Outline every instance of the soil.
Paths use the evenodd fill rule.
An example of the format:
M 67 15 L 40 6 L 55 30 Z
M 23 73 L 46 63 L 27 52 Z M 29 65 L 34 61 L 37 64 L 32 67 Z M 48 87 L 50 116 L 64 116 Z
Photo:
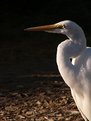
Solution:
M 0 121 L 83 121 L 83 120 L 77 108 L 71 95 L 69 87 L 67 86 L 61 78 L 60 75 L 52 74 L 37 74 L 33 75 L 28 75 L 19 77 L 19 76 L 14 79 L 14 80 L 11 79 L 7 82 L 9 83 L 3 82 L 1 83 L 0 88 Z

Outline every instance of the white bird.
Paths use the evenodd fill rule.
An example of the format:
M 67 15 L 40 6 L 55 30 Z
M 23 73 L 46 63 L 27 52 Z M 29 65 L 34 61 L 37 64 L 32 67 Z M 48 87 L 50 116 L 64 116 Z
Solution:
M 66 84 L 70 87 L 71 93 L 78 108 L 81 114 L 85 121 L 91 121 L 91 47 L 86 47 L 86 38 L 84 33 L 81 27 L 74 22 L 69 20 L 64 20 L 66 21 L 62 21 L 55 24 L 41 26 L 35 27 L 33 27 L 25 29 L 27 31 L 45 31 L 53 33 L 63 34 L 67 36 L 68 38 L 68 39 L 60 43 L 57 48 L 57 63 L 59 71 Z

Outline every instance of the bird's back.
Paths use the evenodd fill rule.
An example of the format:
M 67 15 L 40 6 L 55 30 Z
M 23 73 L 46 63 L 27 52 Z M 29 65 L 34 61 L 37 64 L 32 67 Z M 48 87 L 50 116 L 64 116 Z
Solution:
M 71 90 L 72 94 L 73 97 L 78 107 L 78 109 L 79 107 L 81 111 L 82 110 L 85 115 L 86 113 L 86 117 L 90 120 L 91 120 L 91 48 L 89 47 L 87 47 L 82 53 L 80 56 L 72 60 L 72 64 L 77 68 L 77 81 L 79 82 L 77 86 L 77 87 L 74 88 L 74 90 Z
M 77 68 L 78 72 L 82 74 L 83 73 L 84 73 L 86 74 L 86 78 L 87 76 L 89 80 L 90 79 L 89 76 L 91 76 L 91 49 L 90 47 L 88 47 L 80 54 L 81 55 L 76 58 L 72 59 L 72 64 Z M 90 75 L 88 75 L 89 73 Z

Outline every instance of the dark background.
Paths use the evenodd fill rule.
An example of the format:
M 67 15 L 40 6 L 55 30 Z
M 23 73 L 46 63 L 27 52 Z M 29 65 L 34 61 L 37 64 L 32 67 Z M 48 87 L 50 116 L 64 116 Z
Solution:
M 56 49 L 58 44 L 66 38 L 65 36 L 61 35 L 52 34 L 41 32 L 24 32 L 24 28 L 28 28 L 26 27 L 41 25 L 55 23 L 67 19 L 72 20 L 76 22 L 84 29 L 86 36 L 88 40 L 87 44 L 90 46 L 90 42 L 91 34 L 90 36 L 91 20 L 91 8 L 90 1 L 76 0 L 51 0 L 47 1 L 43 0 L 17 0 L 13 1 L 9 0 L 4 0 L 0 1 L 0 76 L 1 78 L 5 78 L 9 76 L 14 77 L 18 75 L 28 75 L 36 73 L 58 73 L 56 62 Z

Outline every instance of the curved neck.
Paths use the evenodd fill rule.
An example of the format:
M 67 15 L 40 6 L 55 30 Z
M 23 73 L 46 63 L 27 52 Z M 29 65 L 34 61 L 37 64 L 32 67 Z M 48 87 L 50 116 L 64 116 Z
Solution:
M 83 30 L 81 30 L 83 29 L 79 27 L 79 31 L 74 31 L 76 32 L 72 33 L 69 32 L 67 36 L 69 39 L 70 40 L 74 41 L 72 42 L 79 44 L 77 45 L 82 45 L 80 47 L 84 48 L 82 49 L 86 48 L 86 38 Z
M 58 69 L 60 73 L 66 84 L 70 87 L 73 86 L 71 84 L 73 83 L 70 82 L 72 78 L 71 78 L 73 74 L 74 76 L 72 77 L 75 77 L 75 75 L 74 72 L 75 74 L 74 68 L 75 67 L 71 64 L 69 55 L 63 51 L 65 50 L 61 48 L 63 46 L 60 44 L 57 49 L 57 57 L 56 58 Z
M 74 64 L 73 66 L 70 60 L 70 58 L 74 58 L 78 57 L 85 48 L 86 46 L 86 41 L 84 37 L 84 40 L 80 40 L 80 37 L 79 40 L 75 40 L 73 41 L 72 39 L 68 40 L 66 40 L 60 44 L 58 45 L 57 52 L 57 63 L 60 74 L 61 72 L 62 77 L 66 83 L 69 87 L 73 87 L 71 86 L 74 85 L 74 81 L 76 77 L 75 76 L 77 72 L 77 69 Z

